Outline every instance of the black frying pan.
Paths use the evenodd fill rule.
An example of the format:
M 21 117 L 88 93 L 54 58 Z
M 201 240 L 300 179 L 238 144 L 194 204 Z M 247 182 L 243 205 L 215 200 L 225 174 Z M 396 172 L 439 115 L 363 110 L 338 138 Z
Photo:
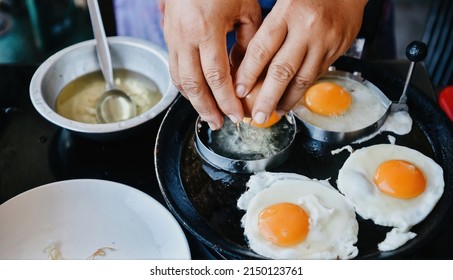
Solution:
M 236 201 L 245 190 L 245 184 L 250 175 L 246 174 L 233 174 L 214 168 L 202 160 L 194 148 L 194 125 L 197 115 L 189 102 L 180 96 L 170 108 L 163 120 L 157 136 L 155 150 L 155 163 L 157 176 L 162 193 L 171 211 L 187 230 L 207 246 L 213 249 L 226 258 L 239 259 L 262 258 L 249 249 L 244 238 L 240 222 L 244 212 L 236 208 Z M 449 212 L 452 208 L 453 196 L 453 132 L 452 125 L 434 101 L 418 89 L 411 86 L 408 91 L 408 105 L 414 122 L 412 130 L 408 135 L 401 136 L 390 134 L 396 137 L 396 144 L 406 146 L 417 150 L 432 158 L 443 167 L 445 183 L 444 194 L 430 215 L 423 221 L 412 229 L 418 236 L 394 251 L 380 252 L 376 245 L 383 240 L 390 228 L 375 225 L 372 221 L 359 218 L 359 234 L 358 239 L 359 259 L 382 259 L 407 257 L 436 235 L 450 217 Z M 331 151 L 340 147 L 310 139 L 307 133 L 299 126 L 294 151 L 288 161 L 280 166 L 268 171 L 298 173 L 311 178 L 324 179 L 331 178 L 330 182 L 335 186 L 338 171 L 350 153 L 345 151 L 333 156 Z M 390 69 L 380 68 L 360 60 L 344 57 L 338 60 L 335 65 L 340 70 L 361 72 L 363 77 L 376 85 L 393 101 L 398 100 L 405 82 L 391 74 Z M 388 143 L 388 133 L 384 133 L 359 145 L 352 145 L 354 149 L 380 143 Z

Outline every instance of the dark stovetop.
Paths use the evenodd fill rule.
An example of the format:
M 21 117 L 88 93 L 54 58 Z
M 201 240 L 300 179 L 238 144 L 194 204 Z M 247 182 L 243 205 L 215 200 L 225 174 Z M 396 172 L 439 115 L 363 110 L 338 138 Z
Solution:
M 119 182 L 136 188 L 150 195 L 164 205 L 165 203 L 159 188 L 154 167 L 154 146 L 158 128 L 163 114 L 150 124 L 150 128 L 133 138 L 114 143 L 102 143 L 82 138 L 56 126 L 46 120 L 34 109 L 29 97 L 29 82 L 38 65 L 0 65 L 0 203 L 32 188 L 56 181 L 85 178 L 100 179 Z M 450 237 L 453 236 L 453 224 L 449 224 L 436 238 L 416 253 L 412 258 L 419 259 L 453 259 L 453 242 Z M 186 231 L 191 248 L 193 259 L 209 259 L 222 257 L 207 249 Z M 429 94 L 433 94 L 426 72 L 421 69 L 415 74 L 423 78 L 414 79 L 419 87 Z M 403 74 L 408 64 L 391 63 L 397 72 L 400 67 Z

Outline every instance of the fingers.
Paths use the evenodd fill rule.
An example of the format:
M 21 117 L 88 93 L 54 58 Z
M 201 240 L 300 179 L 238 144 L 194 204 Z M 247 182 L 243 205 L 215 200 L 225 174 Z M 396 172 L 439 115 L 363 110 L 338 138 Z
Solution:
M 262 72 L 267 68 L 266 76 L 261 89 L 257 95 L 252 113 L 255 122 L 262 123 L 266 121 L 273 110 L 277 109 L 280 114 L 288 112 L 300 99 L 305 91 L 320 75 L 326 71 L 328 66 L 344 52 L 357 33 L 361 20 L 360 12 L 363 11 L 363 2 L 352 8 L 348 6 L 354 1 L 340 1 L 341 5 L 325 0 L 319 1 L 278 1 L 249 44 L 245 55 L 236 73 L 235 90 L 238 98 L 248 94 Z M 349 12 L 356 17 L 338 17 L 338 14 L 348 14 Z
M 235 92 L 238 97 L 243 97 L 250 92 L 258 78 L 266 67 L 269 62 L 282 44 L 288 31 L 285 23 L 282 18 L 275 17 L 270 14 L 264 21 L 258 31 L 248 45 L 246 53 L 243 60 L 236 73 L 236 79 Z
M 261 11 L 257 0 L 235 0 L 235 5 L 230 2 L 201 0 L 173 1 L 168 0 L 166 4 L 164 32 L 169 50 L 170 71 L 174 84 L 191 102 L 203 119 L 207 121 L 213 129 L 220 128 L 223 123 L 223 112 L 236 122 L 244 117 L 241 102 L 237 97 L 243 97 L 252 91 L 258 80 L 262 81 L 263 72 L 266 74 L 262 88 L 257 95 L 253 110 L 253 118 L 258 123 L 264 123 L 275 108 L 286 114 L 298 100 L 306 89 L 340 54 L 354 37 L 360 26 L 361 16 L 354 16 L 362 10 L 366 0 L 361 1 L 362 5 L 353 5 L 357 0 L 345 0 L 334 3 L 328 0 L 310 1 L 278 1 L 261 26 Z M 225 34 L 233 29 L 234 25 L 237 29 L 237 43 L 233 48 L 231 54 L 231 63 L 235 66 L 230 69 Z
M 313 50 L 311 49 L 306 55 L 301 66 L 289 84 L 281 98 L 276 108 L 277 112 L 281 115 L 288 113 L 296 104 L 302 97 L 305 92 L 311 85 L 320 75 L 326 71 L 329 65 L 323 61 L 325 57 L 324 52 L 317 50 Z
M 276 107 L 285 90 L 294 78 L 296 74 L 302 75 L 302 79 L 314 79 L 310 70 L 307 70 L 307 66 L 315 66 L 311 65 L 306 65 L 302 63 L 306 55 L 307 47 L 306 45 L 301 45 L 298 32 L 293 32 L 288 34 L 286 39 L 279 50 L 275 55 L 270 64 L 262 87 L 255 101 L 252 113 L 253 120 L 259 124 L 266 122 L 268 118 L 272 113 Z
M 169 52 L 169 60 L 171 76 L 174 84 L 191 103 L 203 120 L 207 121 L 212 129 L 219 129 L 223 124 L 223 114 L 227 115 L 233 122 L 239 122 L 243 117 L 243 110 L 240 100 L 235 96 L 229 61 L 225 34 L 233 29 L 233 26 L 237 25 L 239 44 L 244 49 L 257 29 L 261 21 L 261 12 L 258 2 L 253 0 L 246 1 L 236 0 L 237 4 L 231 4 L 221 1 L 198 1 L 193 0 L 182 3 L 178 1 L 167 1 L 165 13 L 166 23 L 164 27 L 165 35 Z
M 205 80 L 201 67 L 200 55 L 197 49 L 194 48 L 180 49 L 178 56 L 185 58 L 179 60 L 178 69 L 178 73 L 174 76 L 179 78 L 179 84 L 182 92 L 189 100 L 194 108 L 199 114 L 202 119 L 207 122 L 211 129 L 215 130 L 220 128 L 223 124 L 223 117 L 217 106 L 216 102 Z
M 224 35 L 220 34 L 216 34 L 209 37 L 212 38 L 208 43 L 200 45 L 200 54 L 201 66 L 204 74 L 204 78 L 210 88 L 220 110 L 230 118 L 233 122 L 237 123 L 243 119 L 243 112 L 241 103 L 234 93 L 232 78 L 230 74 L 230 68 L 227 50 L 226 39 Z

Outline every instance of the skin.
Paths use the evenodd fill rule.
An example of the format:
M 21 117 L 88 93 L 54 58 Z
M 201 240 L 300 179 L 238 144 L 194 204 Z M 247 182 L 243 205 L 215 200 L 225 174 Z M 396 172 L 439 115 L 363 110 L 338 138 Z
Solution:
M 164 27 L 164 33 L 168 48 L 169 54 L 170 73 L 174 84 L 180 91 L 192 104 L 203 120 L 208 122 L 212 129 L 219 129 L 223 124 L 223 113 L 229 116 L 235 123 L 243 119 L 243 113 L 241 103 L 234 93 L 233 79 L 230 73 L 230 69 L 226 41 L 226 34 L 236 28 L 237 34 L 238 48 L 245 49 L 251 39 L 258 29 L 261 23 L 261 12 L 258 2 L 253 0 L 186 0 L 182 1 L 174 0 L 169 0 L 165 2 Z
M 257 0 L 166 0 L 164 24 L 164 32 L 169 52 L 170 73 L 174 84 L 191 103 L 203 120 L 207 121 L 212 129 L 219 129 L 223 124 L 223 115 L 227 115 L 234 123 L 243 119 L 244 112 L 239 99 L 251 92 L 258 80 L 264 79 L 263 84 L 256 97 L 251 115 L 256 123 L 264 123 L 275 109 L 281 115 L 287 113 L 297 102 L 309 86 L 340 56 L 349 48 L 360 30 L 366 0 L 278 0 L 268 16 L 262 21 L 260 8 Z M 226 32 L 237 29 L 237 44 L 233 47 L 229 59 L 226 47 Z M 232 65 L 234 69 L 230 69 L 230 60 Z

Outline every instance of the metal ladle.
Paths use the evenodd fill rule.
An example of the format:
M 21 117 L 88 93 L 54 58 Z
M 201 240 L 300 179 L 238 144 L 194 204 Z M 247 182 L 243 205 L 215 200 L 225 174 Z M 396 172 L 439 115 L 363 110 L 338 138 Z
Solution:
M 97 101 L 96 106 L 96 115 L 99 122 L 104 123 L 108 123 L 117 122 L 129 119 L 137 115 L 136 106 L 130 97 L 124 92 L 115 86 L 113 74 L 113 70 L 109 48 L 97 0 L 88 0 L 88 7 L 92 25 L 94 35 L 96 42 L 96 50 L 102 73 L 106 82 L 106 89 Z

